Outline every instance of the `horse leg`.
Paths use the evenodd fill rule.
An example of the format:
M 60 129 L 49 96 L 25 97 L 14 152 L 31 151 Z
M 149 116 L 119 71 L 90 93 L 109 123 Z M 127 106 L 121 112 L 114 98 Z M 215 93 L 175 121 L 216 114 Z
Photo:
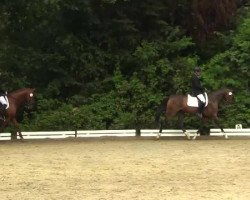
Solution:
M 181 129 L 188 139 L 190 139 L 190 136 L 189 131 L 188 133 L 184 127 L 184 113 L 183 112 L 179 112 L 178 115 L 178 127 Z
M 157 134 L 156 138 L 159 139 L 161 135 L 163 128 L 163 123 L 165 123 L 161 120 L 159 124 L 159 132 Z
M 0 129 L 0 133 L 6 128 L 9 123 L 9 119 L 6 119 L 6 120 L 2 122 Z
M 205 118 L 204 117 L 200 119 L 201 122 L 199 127 L 197 131 L 195 133 L 193 138 L 191 139 L 195 140 L 199 133 L 200 134 L 201 134 L 201 130 L 203 122 L 204 122 Z
M 178 126 L 185 134 L 186 131 L 184 127 L 184 120 L 183 122 L 184 118 L 184 113 L 183 112 L 179 112 L 178 115 Z
M 162 120 L 160 123 L 160 128 L 158 133 L 157 134 L 156 138 L 159 139 L 161 135 L 163 129 L 163 125 L 166 127 L 168 123 L 168 121 L 170 117 L 167 115 L 165 115 L 165 120 Z
M 227 135 L 219 121 L 218 117 L 216 116 L 214 120 L 214 122 L 221 130 L 221 131 L 226 139 L 228 139 L 228 135 Z
M 169 120 L 177 114 L 177 111 L 173 110 L 167 110 L 165 114 L 165 118 L 164 122 L 163 122 L 161 122 L 160 127 L 159 133 L 158 133 L 156 137 L 158 140 L 161 135 L 163 127 L 163 123 L 164 123 L 165 126 L 167 126 Z
M 14 117 L 12 121 L 16 129 L 16 130 L 19 134 L 19 136 L 23 142 L 23 137 L 19 126 L 17 121 Z

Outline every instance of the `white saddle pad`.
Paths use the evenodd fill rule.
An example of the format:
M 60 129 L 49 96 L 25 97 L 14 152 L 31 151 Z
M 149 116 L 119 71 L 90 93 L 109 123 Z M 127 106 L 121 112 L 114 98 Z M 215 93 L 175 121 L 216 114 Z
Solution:
M 6 109 L 10 108 L 9 107 L 9 102 L 7 96 L 0 96 L 0 103 L 3 104 L 7 105 Z
M 198 99 L 197 98 L 192 96 L 188 94 L 187 101 L 187 105 L 191 107 L 198 107 Z M 205 95 L 205 108 L 208 104 L 208 97 L 206 92 Z

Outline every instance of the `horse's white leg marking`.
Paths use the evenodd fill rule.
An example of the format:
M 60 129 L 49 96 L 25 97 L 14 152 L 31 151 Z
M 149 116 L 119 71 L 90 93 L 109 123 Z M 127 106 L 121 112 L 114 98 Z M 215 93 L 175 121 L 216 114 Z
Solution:
M 156 138 L 159 139 L 161 135 L 160 131 L 159 133 L 158 131 Z
M 196 131 L 192 139 L 195 140 L 198 135 L 198 133 L 200 133 L 198 129 L 197 133 Z
M 186 131 L 184 133 L 189 140 L 190 140 L 190 133 Z
M 197 132 L 196 132 L 193 137 L 192 139 L 195 140 L 198 134 Z

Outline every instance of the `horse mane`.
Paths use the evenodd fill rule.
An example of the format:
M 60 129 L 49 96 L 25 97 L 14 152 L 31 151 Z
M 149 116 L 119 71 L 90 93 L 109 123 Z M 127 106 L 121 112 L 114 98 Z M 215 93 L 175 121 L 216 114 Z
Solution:
M 223 88 L 218 90 L 217 90 L 210 93 L 209 94 L 209 98 L 217 100 L 215 99 L 217 99 L 222 96 L 225 92 L 229 91 L 229 89 L 227 88 Z
M 218 90 L 217 90 L 210 93 L 211 94 L 212 94 L 216 95 L 217 93 L 217 95 L 223 93 L 227 91 L 229 91 L 229 89 L 227 88 L 223 88 Z
M 10 94 L 16 93 L 14 94 L 19 93 L 20 93 L 26 90 L 33 90 L 30 88 L 20 88 L 22 89 L 18 89 L 14 91 L 10 92 Z

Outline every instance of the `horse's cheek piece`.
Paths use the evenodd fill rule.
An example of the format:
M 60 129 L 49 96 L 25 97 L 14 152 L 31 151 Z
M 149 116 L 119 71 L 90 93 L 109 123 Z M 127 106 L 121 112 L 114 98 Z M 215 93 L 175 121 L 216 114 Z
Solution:
M 33 97 L 33 93 L 30 93 L 30 97 Z

